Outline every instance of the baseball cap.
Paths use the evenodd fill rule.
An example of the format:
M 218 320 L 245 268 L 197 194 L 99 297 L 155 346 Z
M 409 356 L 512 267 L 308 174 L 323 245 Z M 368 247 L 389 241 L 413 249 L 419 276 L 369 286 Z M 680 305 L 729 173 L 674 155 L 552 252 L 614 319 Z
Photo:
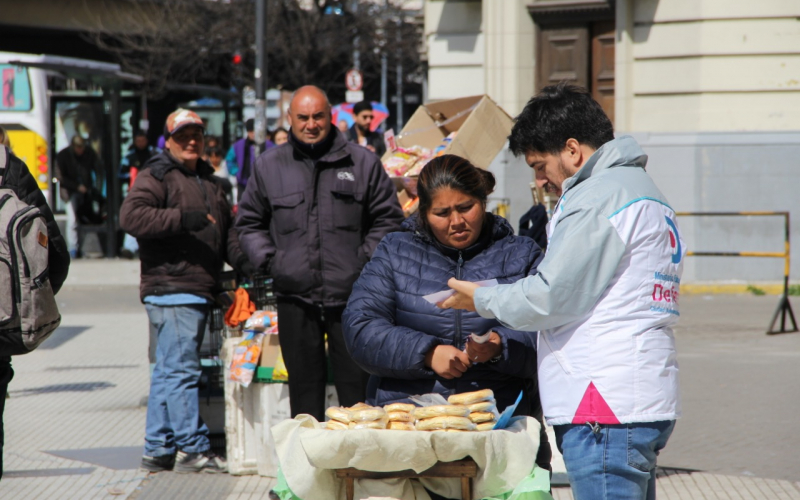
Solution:
M 198 126 L 205 131 L 205 126 L 199 115 L 190 110 L 179 108 L 168 116 L 165 124 L 164 133 L 165 136 L 171 136 L 183 128 L 190 125 Z

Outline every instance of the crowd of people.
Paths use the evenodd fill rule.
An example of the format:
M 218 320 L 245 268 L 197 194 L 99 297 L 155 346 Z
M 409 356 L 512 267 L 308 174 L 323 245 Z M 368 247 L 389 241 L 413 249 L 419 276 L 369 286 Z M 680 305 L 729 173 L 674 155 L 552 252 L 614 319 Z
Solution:
M 288 112 L 289 130 L 276 129 L 261 152 L 254 142 L 252 119 L 245 124 L 247 134 L 225 154 L 198 114 L 181 108 L 170 114 L 164 127 L 164 151 L 154 151 L 140 134 L 123 167 L 131 186 L 121 208 L 120 224 L 137 242 L 142 263 L 140 296 L 157 339 L 155 368 L 151 378 L 142 466 L 147 471 L 226 472 L 226 460 L 214 454 L 198 408 L 199 350 L 225 262 L 243 275 L 266 274 L 273 278 L 280 324 L 279 339 L 287 371 L 291 412 L 324 420 L 328 361 L 341 405 L 407 403 L 414 394 L 437 393 L 444 396 L 491 388 L 500 410 L 524 395 L 515 412 L 553 425 L 576 499 L 655 499 L 655 461 L 680 415 L 678 372 L 672 328 L 678 318 L 678 301 L 658 302 L 652 287 L 679 283 L 685 250 L 671 209 L 644 169 L 647 157 L 631 137 L 614 137 L 611 121 L 585 89 L 564 83 L 545 88 L 530 100 L 516 120 L 509 138 L 511 150 L 531 166 L 538 186 L 560 197 L 545 235 L 517 236 L 508 221 L 487 211 L 487 201 L 497 182 L 492 174 L 453 154 L 434 158 L 421 170 L 418 181 L 419 211 L 405 220 L 394 187 L 379 158 L 385 147 L 369 129 L 373 114 L 368 102 L 356 104 L 354 127 L 343 130 L 332 123 L 331 105 L 325 92 L 314 86 L 301 87 L 292 96 Z M 91 180 L 98 167 L 95 156 L 78 136 L 58 157 L 63 195 L 78 221 L 93 198 Z M 550 470 L 551 447 L 543 430 L 536 465 Z M 450 289 L 453 295 L 433 305 L 422 297 Z M 7 383 L 10 364 L 0 358 L 0 389 Z M 484 344 L 471 340 L 472 333 L 489 336 Z

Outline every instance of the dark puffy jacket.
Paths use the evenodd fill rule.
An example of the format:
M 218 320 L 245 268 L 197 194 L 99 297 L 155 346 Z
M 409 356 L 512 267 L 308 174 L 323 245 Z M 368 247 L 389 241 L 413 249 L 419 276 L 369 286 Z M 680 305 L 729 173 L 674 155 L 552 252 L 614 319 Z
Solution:
M 0 173 L 2 180 L 0 186 L 11 189 L 19 199 L 31 206 L 36 206 L 44 216 L 47 226 L 49 243 L 48 256 L 49 277 L 54 294 L 57 294 L 67 277 L 70 264 L 70 258 L 65 241 L 59 229 L 52 212 L 36 182 L 26 165 L 18 158 L 4 147 L 0 145 L 0 155 L 6 155 L 5 171 Z
M 393 184 L 386 174 L 378 157 L 364 148 L 348 142 L 339 130 L 333 129 L 328 143 L 315 146 L 325 152 L 317 152 L 318 159 L 313 159 L 291 134 L 289 142 L 266 151 L 257 158 L 244 195 L 239 205 L 236 225 L 243 251 L 254 266 L 265 269 L 272 275 L 277 296 L 298 298 L 308 303 L 332 307 L 345 305 L 354 282 L 381 239 L 387 234 L 400 228 L 402 213 Z
M 373 147 L 377 156 L 381 157 L 386 153 L 386 148 L 383 135 L 376 131 L 371 131 L 366 137 L 367 144 Z M 358 144 L 358 133 L 356 129 L 356 125 L 354 125 L 347 131 L 347 137 L 349 141 Z
M 509 330 L 493 319 L 486 319 L 473 312 L 440 309 L 423 299 L 424 295 L 449 289 L 446 283 L 452 277 L 470 281 L 497 279 L 500 284 L 512 283 L 534 273 L 543 253 L 532 239 L 516 236 L 506 220 L 488 213 L 479 241 L 462 251 L 443 246 L 418 225 L 417 215 L 403 223 L 404 232 L 393 233 L 384 238 L 354 286 L 351 297 L 343 315 L 343 331 L 349 351 L 358 365 L 375 376 L 369 385 L 376 389 L 374 405 L 406 400 L 409 395 L 437 392 L 445 396 L 487 388 L 494 390 L 500 411 L 513 402 L 522 389 L 528 394 L 517 413 L 532 414 L 531 402 L 538 401 L 536 387 L 536 333 Z M 439 344 L 452 345 L 464 350 L 467 336 L 471 333 L 482 334 L 490 330 L 496 331 L 503 340 L 502 359 L 475 365 L 459 378 L 448 380 L 438 376 L 423 364 L 426 353 Z
M 137 238 L 141 262 L 141 275 L 140 296 L 143 301 L 146 296 L 180 293 L 189 293 L 213 299 L 224 260 L 240 269 L 245 261 L 234 230 L 231 210 L 219 181 L 210 165 L 199 159 L 195 172 L 186 169 L 166 151 L 151 158 L 137 178 L 133 188 L 121 206 L 120 223 L 123 230 Z M 182 212 L 202 211 L 211 215 L 217 221 L 198 231 L 187 232 L 181 226 Z

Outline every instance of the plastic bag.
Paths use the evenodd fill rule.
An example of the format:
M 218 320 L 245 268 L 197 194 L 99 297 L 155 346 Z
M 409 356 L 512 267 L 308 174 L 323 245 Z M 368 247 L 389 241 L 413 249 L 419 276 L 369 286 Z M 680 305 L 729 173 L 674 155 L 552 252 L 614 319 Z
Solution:
M 245 335 L 244 339 L 240 344 L 235 347 L 233 354 L 229 372 L 229 380 L 236 381 L 246 387 L 252 382 L 261 352 L 261 345 L 264 337 L 264 333 L 257 333 L 249 330 Z
M 534 468 L 530 475 L 522 479 L 512 491 L 499 496 L 494 496 L 482 500 L 554 500 L 550 493 L 550 476 L 549 471 L 534 466 Z
M 260 332 L 270 330 L 274 327 L 277 327 L 278 323 L 277 312 L 257 310 L 247 319 L 244 325 L 244 330 L 251 330 Z
M 437 405 L 447 405 L 448 403 L 446 399 L 441 394 L 435 393 L 431 393 L 423 395 L 418 395 L 410 396 L 409 399 L 413 402 L 422 407 Z

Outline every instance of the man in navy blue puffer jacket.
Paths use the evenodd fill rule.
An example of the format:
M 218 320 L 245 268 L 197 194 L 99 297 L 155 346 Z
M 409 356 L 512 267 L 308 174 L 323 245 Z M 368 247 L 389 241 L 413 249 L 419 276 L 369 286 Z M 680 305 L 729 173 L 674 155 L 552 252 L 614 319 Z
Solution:
M 500 411 L 514 402 L 522 389 L 527 395 L 520 404 L 516 414 L 532 415 L 538 411 L 538 391 L 536 387 L 536 333 L 511 330 L 471 312 L 443 310 L 426 301 L 422 296 L 447 289 L 447 280 L 455 275 L 470 281 L 497 279 L 500 284 L 512 283 L 536 272 L 536 266 L 544 254 L 532 239 L 515 236 L 511 227 L 505 219 L 486 213 L 481 235 L 473 245 L 460 251 L 441 244 L 420 224 L 416 215 L 403 222 L 404 232 L 391 233 L 383 239 L 355 284 L 343 317 L 343 326 L 348 349 L 357 363 L 374 377 L 369 386 L 374 389 L 372 404 L 380 405 L 407 400 L 408 396 L 436 392 L 445 396 L 487 388 L 493 390 Z M 451 345 L 463 350 L 469 333 L 482 334 L 490 330 L 497 332 L 502 340 L 502 353 L 499 359 L 471 366 L 460 378 L 445 379 L 426 367 L 424 362 L 426 354 L 439 344 Z

